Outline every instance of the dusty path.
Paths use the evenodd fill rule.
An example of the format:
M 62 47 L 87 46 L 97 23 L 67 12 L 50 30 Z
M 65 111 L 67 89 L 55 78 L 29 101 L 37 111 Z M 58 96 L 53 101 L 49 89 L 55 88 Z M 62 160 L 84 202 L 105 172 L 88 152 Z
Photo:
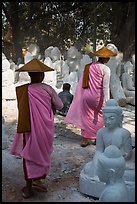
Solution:
M 35 191 L 34 197 L 27 199 L 22 198 L 21 190 L 25 183 L 23 176 L 22 165 L 22 159 L 17 158 L 13 156 L 8 154 L 8 149 L 2 150 L 2 202 L 96 202 L 97 200 L 91 197 L 84 195 L 79 192 L 79 176 L 82 169 L 84 165 L 92 159 L 95 152 L 96 146 L 92 145 L 82 148 L 80 145 L 81 141 L 80 130 L 71 125 L 65 125 L 63 121 L 64 117 L 56 115 L 55 118 L 55 125 L 54 146 L 54 150 L 51 156 L 52 164 L 50 173 L 45 181 L 48 187 L 48 191 L 47 193 Z M 11 145 L 16 128 L 17 120 L 17 116 L 16 101 L 7 101 L 3 106 L 3 114 L 5 118 L 6 122 L 6 127 L 7 133 L 9 137 L 9 147 Z M 134 107 L 130 108 L 129 112 L 125 109 L 125 123 L 134 135 Z

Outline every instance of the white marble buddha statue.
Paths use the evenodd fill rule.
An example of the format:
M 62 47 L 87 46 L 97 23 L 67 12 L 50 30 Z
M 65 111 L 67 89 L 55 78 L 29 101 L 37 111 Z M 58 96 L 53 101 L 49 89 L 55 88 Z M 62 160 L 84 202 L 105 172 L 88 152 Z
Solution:
M 115 99 L 111 99 L 107 101 L 105 106 L 103 109 L 103 119 L 105 127 L 101 128 L 97 133 L 96 147 L 96 151 L 94 160 L 98 161 L 97 160 L 97 158 L 100 153 L 104 152 L 105 148 L 110 145 L 114 145 L 118 147 L 121 151 L 122 152 L 122 156 L 125 158 L 126 164 L 126 170 L 130 170 L 134 170 L 135 166 L 134 162 L 132 160 L 133 153 L 132 148 L 132 144 L 131 133 L 126 129 L 122 127 L 122 123 L 124 115 L 123 114 L 123 109 L 120 107 Z M 96 172 L 93 173 L 96 175 Z M 125 175 L 126 173 L 126 171 L 125 170 Z
M 134 69 L 133 68 L 133 64 L 129 61 L 127 61 L 124 65 L 124 73 L 122 75 L 122 84 L 124 91 L 125 95 L 127 98 L 127 103 L 129 103 L 133 105 L 135 105 L 135 88 L 134 83 L 132 79 L 131 74 L 132 74 Z
M 110 81 L 110 90 L 112 98 L 116 100 L 117 101 L 119 105 L 124 107 L 126 104 L 126 98 L 123 88 L 121 84 L 120 78 L 121 74 L 121 68 L 123 57 L 123 53 L 119 52 L 117 48 L 114 44 L 110 43 L 105 46 L 112 51 L 118 54 L 116 55 L 118 56 L 112 57 L 111 57 L 109 61 L 105 64 L 110 68 L 111 72 Z
M 100 202 L 127 202 L 129 201 L 128 194 L 128 190 L 126 185 L 123 179 L 123 177 L 125 169 L 125 160 L 120 150 L 114 145 L 109 145 L 109 146 L 105 148 L 104 152 L 100 154 L 98 158 L 97 169 L 97 174 L 100 180 L 101 181 L 105 183 L 106 183 L 106 187 L 105 187 L 100 196 L 99 199 Z

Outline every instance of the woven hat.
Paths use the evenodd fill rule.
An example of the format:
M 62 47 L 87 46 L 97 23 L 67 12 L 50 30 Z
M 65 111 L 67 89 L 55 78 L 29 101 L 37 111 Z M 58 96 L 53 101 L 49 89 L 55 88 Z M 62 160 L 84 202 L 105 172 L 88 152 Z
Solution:
M 98 57 L 106 58 L 113 57 L 114 57 L 118 54 L 114 52 L 113 52 L 107 48 L 106 47 L 102 47 L 102 48 L 92 54 Z
M 37 59 L 33 59 L 20 68 L 15 71 L 20 72 L 44 72 L 53 71 L 55 70 L 51 68 L 46 65 Z

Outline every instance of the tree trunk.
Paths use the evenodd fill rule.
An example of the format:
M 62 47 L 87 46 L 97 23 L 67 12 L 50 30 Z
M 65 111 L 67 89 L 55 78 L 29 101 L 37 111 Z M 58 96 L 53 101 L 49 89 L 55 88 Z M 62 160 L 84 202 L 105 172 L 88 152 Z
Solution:
M 96 31 L 97 33 L 97 28 L 96 15 L 96 10 L 95 10 L 93 15 L 94 17 L 94 22 L 93 35 L 93 52 L 97 51 L 96 50 L 96 40 L 97 36 Z M 96 57 L 94 55 L 93 57 L 93 61 L 96 61 Z
M 123 60 L 126 61 L 130 59 L 132 54 L 134 53 L 135 47 L 135 8 L 134 4 L 131 4 L 134 2 L 128 2 L 128 7 L 126 12 L 126 16 L 125 14 L 123 14 L 124 20 L 124 22 L 122 18 L 119 19 L 119 22 L 121 19 L 121 23 L 118 24 L 121 25 L 116 32 L 116 33 L 112 31 L 111 41 L 118 47 L 119 51 L 123 52 Z M 113 27 L 112 28 L 113 30 Z
M 19 18 L 19 14 L 18 16 L 19 9 L 18 2 L 12 2 L 10 3 L 9 14 L 9 18 L 8 18 L 10 25 L 12 29 L 12 41 L 14 45 L 13 46 L 13 60 L 16 64 L 18 59 L 20 56 L 21 58 L 22 53 L 21 52 L 20 37 L 20 33 Z

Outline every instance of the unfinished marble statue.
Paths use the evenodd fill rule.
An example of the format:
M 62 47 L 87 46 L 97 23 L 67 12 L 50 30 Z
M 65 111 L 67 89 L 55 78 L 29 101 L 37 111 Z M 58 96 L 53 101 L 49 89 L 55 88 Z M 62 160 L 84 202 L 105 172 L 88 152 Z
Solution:
M 10 64 L 10 69 L 13 71 L 14 75 L 14 83 L 18 82 L 17 81 L 17 75 L 15 71 L 18 67 L 13 61 L 12 59 L 9 60 Z
M 78 70 L 82 69 L 81 68 L 81 64 L 80 61 L 82 57 L 81 53 L 79 52 L 78 51 L 76 47 L 74 46 L 72 46 L 68 49 L 67 54 L 67 58 L 66 62 L 69 68 L 69 75 L 65 75 L 65 77 L 63 79 L 63 83 L 67 83 L 71 84 L 71 93 L 74 94 L 74 92 L 75 92 L 79 77 L 78 79 Z
M 77 85 L 78 81 L 78 76 L 76 71 L 72 72 L 70 72 L 68 76 L 67 74 L 63 79 L 63 83 L 68 83 L 71 85 L 71 89 L 70 92 L 74 95 Z
M 4 53 L 2 53 L 2 99 L 6 99 L 4 100 L 9 99 L 9 100 L 12 99 L 10 100 L 16 99 L 16 96 L 14 82 L 14 71 L 10 69 L 10 63 L 6 57 Z
M 27 72 L 15 72 L 16 75 L 15 86 L 19 86 L 25 83 L 29 83 L 30 82 L 30 78 Z M 30 51 L 28 51 L 28 48 L 24 47 L 22 49 L 22 54 L 24 59 L 24 63 L 22 63 L 22 62 L 19 58 L 17 69 L 22 68 L 20 67 L 24 66 L 24 64 L 26 64 L 34 58 Z
M 28 74 L 28 72 L 19 72 L 18 80 L 15 84 L 15 86 L 19 86 L 24 84 L 25 83 L 29 83 L 30 82 L 30 78 Z M 20 64 L 18 67 L 18 69 L 22 67 L 23 65 L 24 67 L 24 64 Z
M 41 58 L 40 50 L 39 46 L 35 43 L 31 43 L 33 44 L 30 44 L 28 48 L 28 52 L 30 52 L 34 59 L 35 58 L 36 58 L 40 60 Z
M 128 193 L 127 187 L 123 179 L 123 177 L 125 169 L 125 160 L 120 150 L 114 145 L 109 145 L 111 146 L 106 147 L 103 153 L 100 154 L 98 158 L 97 169 L 97 174 L 99 178 L 100 181 L 106 183 L 106 186 L 102 192 L 99 198 L 99 201 L 102 202 L 129 202 Z
M 50 78 L 50 83 L 52 80 L 54 85 L 57 89 L 61 89 L 64 82 L 65 83 L 70 83 L 71 85 L 71 93 L 74 94 L 80 76 L 83 71 L 84 67 L 84 65 L 92 61 L 88 56 L 84 56 L 82 57 L 81 53 L 73 46 L 70 47 L 67 52 L 67 58 L 65 61 L 63 56 L 60 51 L 57 47 L 49 46 L 45 51 L 45 55 L 44 64 L 48 65 L 48 66 L 53 68 L 56 72 L 56 80 L 54 76 L 54 80 Z M 46 83 L 47 81 L 47 79 L 43 79 L 45 80 Z M 55 83 L 56 81 L 56 84 L 54 84 Z M 83 64 L 83 68 L 82 66 Z M 52 73 L 53 75 L 53 72 Z
M 34 58 L 38 58 L 39 60 L 40 56 L 40 49 L 38 45 L 34 43 L 34 45 L 32 42 L 28 48 L 24 47 L 22 49 L 22 54 L 24 58 L 24 65 L 22 62 L 21 64 L 19 60 L 18 65 L 18 69 L 20 68 L 30 61 Z M 30 82 L 30 78 L 28 74 L 28 72 L 15 72 L 16 74 L 16 81 L 15 79 L 16 84 L 14 85 L 19 86 L 25 83 L 29 83 Z
M 11 69 L 10 68 L 11 65 L 9 61 L 4 54 L 3 52 L 2 54 L 2 85 L 3 87 L 8 86 L 14 84 L 14 71 Z
M 53 63 L 51 57 L 51 51 L 52 51 L 54 47 L 52 46 L 48 47 L 47 50 L 46 48 L 44 52 L 45 56 L 44 63 L 45 64 L 48 66 L 53 68 Z M 56 70 L 55 71 L 56 73 Z
M 47 57 L 51 57 L 51 51 L 54 47 L 53 46 L 49 46 L 49 47 L 45 49 L 44 53 L 45 57 L 46 60 Z
M 55 70 L 54 73 L 49 73 L 50 81 L 51 82 L 50 85 L 52 85 L 53 83 L 54 88 L 59 86 L 61 89 L 62 83 L 63 85 L 62 74 L 62 66 L 64 65 L 64 61 L 61 58 L 61 54 L 60 50 L 56 47 L 51 46 L 49 47 L 45 50 L 45 55 L 44 64 L 45 64 L 51 67 Z M 46 84 L 47 80 L 46 75 L 44 78 L 44 81 Z
M 88 57 L 90 56 L 86 54 L 84 54 L 81 59 L 80 61 L 80 65 L 81 65 L 79 69 L 78 70 L 78 79 L 80 79 L 81 75 L 82 75 L 86 64 L 88 64 L 92 63 L 92 58 Z
M 14 70 L 14 75 L 15 79 L 14 82 L 15 84 L 18 83 L 19 79 L 19 72 L 15 72 Z M 16 71 L 19 67 L 21 63 L 22 65 L 22 58 L 19 57 L 17 60 L 17 63 L 15 69 Z
M 55 89 L 56 89 L 57 81 L 57 76 L 56 71 L 51 71 L 53 72 L 50 71 L 45 73 L 43 83 L 49 84 L 51 86 Z
M 61 51 L 57 48 L 59 47 L 53 47 L 53 49 L 51 51 L 51 58 L 53 62 L 58 61 L 56 60 L 61 60 Z
M 110 91 L 113 99 L 115 99 L 119 104 L 119 105 L 124 107 L 126 104 L 126 98 L 123 88 L 121 84 L 120 78 L 121 70 L 121 65 L 123 57 L 123 54 L 118 51 L 117 47 L 113 44 L 109 43 L 106 47 L 112 51 L 117 53 L 117 56 L 115 57 L 111 57 L 109 61 L 105 64 L 110 68 L 111 72 L 110 81 Z
M 55 71 L 56 69 L 57 74 L 61 76 L 60 77 L 62 76 L 62 66 L 65 64 L 64 59 L 63 61 L 61 57 L 62 57 L 61 51 L 57 48 L 59 47 L 54 47 L 51 51 L 52 66 L 52 69 L 53 67 Z
M 92 161 L 88 162 L 84 167 L 80 174 L 80 191 L 84 193 L 92 196 L 99 197 L 101 193 L 105 186 L 105 184 L 98 179 L 96 170 L 97 166 L 98 158 L 101 153 L 104 152 L 105 148 L 109 146 L 110 145 L 114 145 L 120 149 L 123 157 L 125 158 L 126 164 L 126 168 L 124 174 L 124 180 L 128 188 L 129 198 L 130 200 L 134 200 L 135 192 L 135 168 L 134 153 L 132 150 L 132 141 L 130 132 L 126 129 L 122 127 L 123 116 L 123 112 L 122 108 L 118 105 L 118 103 L 115 99 L 111 99 L 106 102 L 105 108 L 104 106 L 103 111 L 103 118 L 105 127 L 101 128 L 97 133 L 96 146 L 96 151 Z
M 135 54 L 133 54 L 131 58 L 131 61 L 133 65 L 133 76 L 132 79 L 135 87 Z
M 28 48 L 24 47 L 22 49 L 22 54 L 24 58 L 24 64 L 23 65 L 27 63 L 33 59 L 34 58 L 30 52 L 29 53 Z
M 67 63 L 69 67 L 69 71 L 71 72 L 76 71 L 77 72 L 80 68 L 81 70 L 81 66 L 80 61 L 82 57 L 81 53 L 79 52 L 75 46 L 71 46 L 68 50 L 67 55 Z
M 69 67 L 67 63 L 65 63 L 62 67 L 62 77 L 64 78 L 68 76 L 69 74 Z
M 13 61 L 12 59 L 9 60 L 10 64 L 10 69 L 14 71 L 16 70 L 17 66 Z
M 124 91 L 125 95 L 127 98 L 127 103 L 134 105 L 135 105 L 135 88 L 134 83 L 132 79 L 131 73 L 133 73 L 133 64 L 129 61 L 127 61 L 124 65 L 124 71 L 125 71 L 122 75 L 122 84 Z
M 63 64 L 61 57 L 61 51 L 57 48 L 59 47 L 55 47 L 52 46 L 48 47 L 45 51 L 45 56 L 44 63 L 49 66 L 50 64 L 50 67 L 54 68 L 54 70 L 55 70 L 59 73 L 61 73 L 61 68 Z
M 44 65 L 45 64 L 50 67 L 52 66 L 52 61 L 50 57 L 45 57 L 44 61 Z

